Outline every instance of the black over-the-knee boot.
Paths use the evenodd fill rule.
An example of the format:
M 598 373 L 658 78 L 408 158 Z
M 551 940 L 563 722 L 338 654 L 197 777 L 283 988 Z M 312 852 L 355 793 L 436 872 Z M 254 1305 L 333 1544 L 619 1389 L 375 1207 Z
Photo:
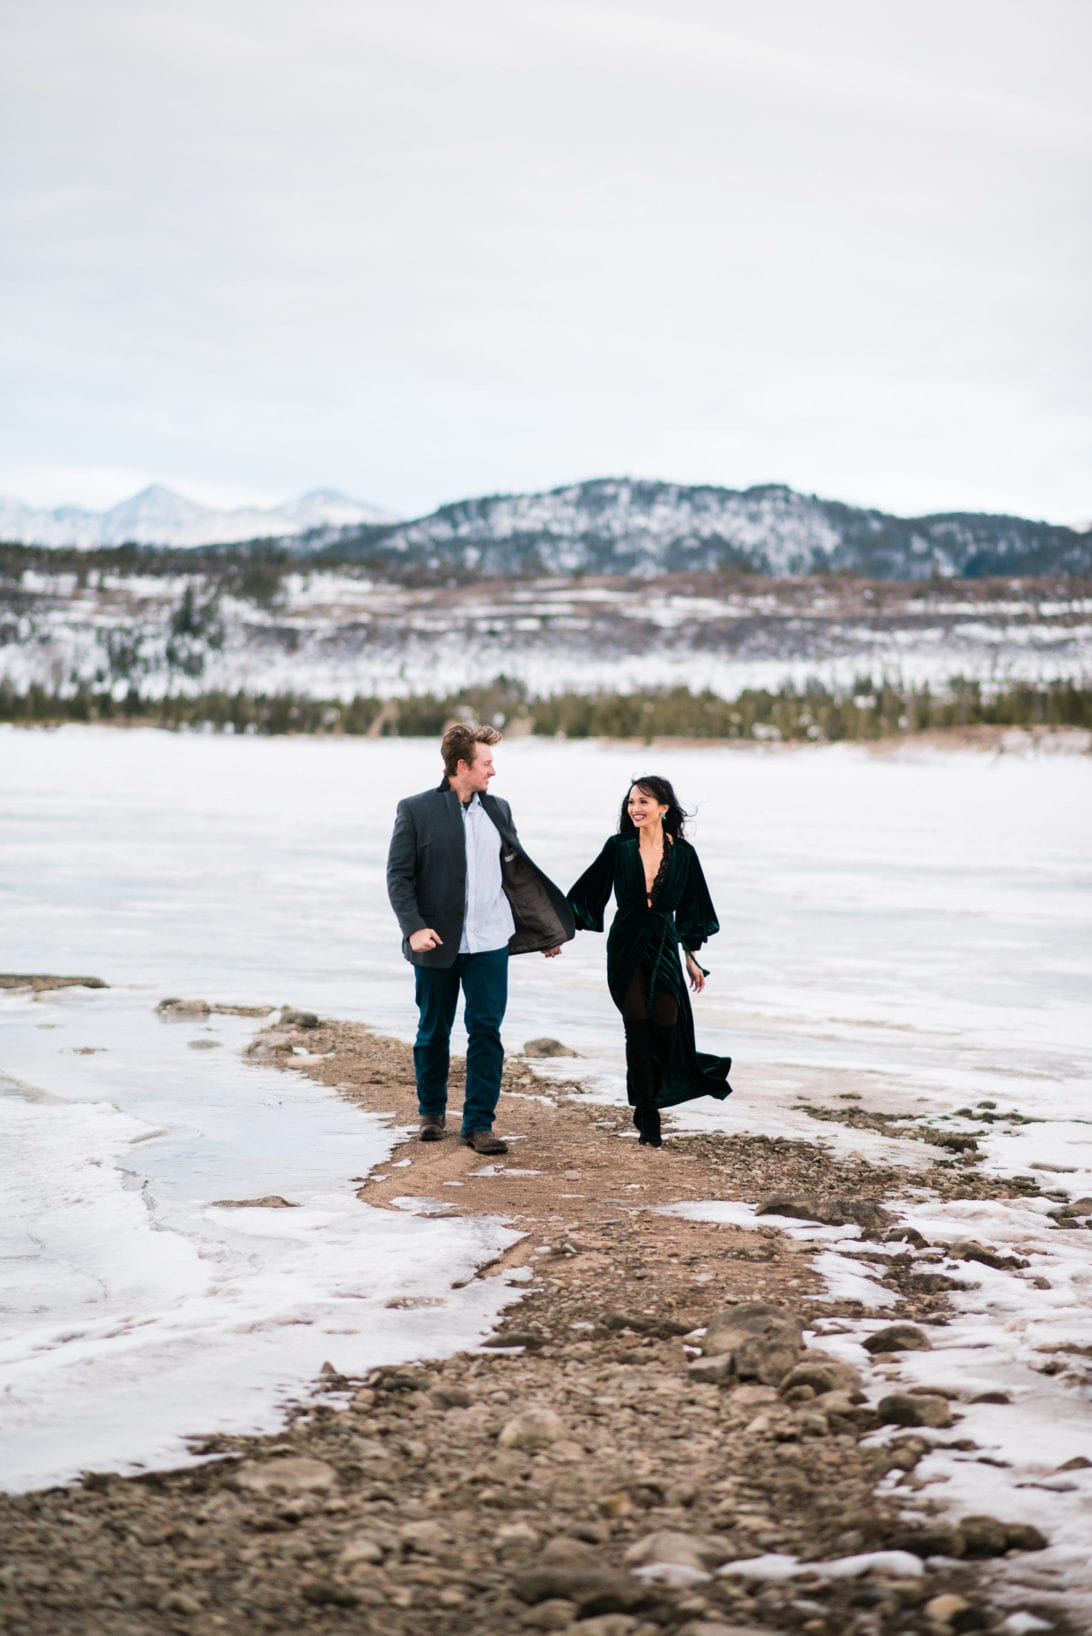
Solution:
M 656 1105 L 657 1077 L 653 1052 L 653 1029 L 647 1019 L 624 1019 L 627 1073 L 627 1097 L 634 1110 L 633 1121 L 642 1142 L 653 1141 L 654 1145 L 659 1144 L 659 1114 Z

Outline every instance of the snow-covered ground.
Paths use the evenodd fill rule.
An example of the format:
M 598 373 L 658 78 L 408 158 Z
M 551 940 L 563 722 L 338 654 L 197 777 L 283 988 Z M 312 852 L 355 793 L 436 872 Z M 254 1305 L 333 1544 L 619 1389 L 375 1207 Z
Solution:
M 214 689 L 297 692 L 314 697 L 399 696 L 427 691 L 449 693 L 505 675 L 535 694 L 606 689 L 629 691 L 678 685 L 734 697 L 744 688 L 819 682 L 845 689 L 860 675 L 941 687 L 957 674 L 990 682 L 1088 678 L 1092 671 L 1092 600 L 1082 591 L 998 581 L 932 586 L 810 580 L 730 582 L 710 576 L 656 580 L 497 582 L 475 586 L 420 589 L 373 583 L 363 574 L 327 571 L 286 575 L 280 600 L 270 608 L 226 593 L 217 600 L 201 579 L 92 573 L 82 586 L 73 574 L 26 572 L 0 603 L 0 680 L 72 689 L 80 682 L 125 694 L 131 683 L 150 696 Z M 188 582 L 196 605 L 196 631 L 171 638 Z
M 1 1465 L 13 1488 L 54 1481 L 87 1466 L 175 1463 L 189 1434 L 266 1426 L 327 1361 L 351 1373 L 381 1360 L 472 1343 L 515 1290 L 454 1282 L 506 1240 L 503 1222 L 447 1221 L 443 1265 L 425 1259 L 420 1225 L 357 1204 L 351 1179 L 386 1156 L 390 1139 L 379 1123 L 310 1084 L 237 1059 L 251 1024 L 229 1016 L 164 1023 L 153 1008 L 167 994 L 233 1003 L 294 1002 L 410 1037 L 411 987 L 381 883 L 394 801 L 438 777 L 436 745 L 419 741 L 257 740 L 68 728 L 53 733 L 0 730 L 0 899 L 7 969 L 97 975 L 109 990 L 0 995 L 0 1120 L 7 1163 L 0 1186 L 7 1295 L 0 1321 Z M 655 751 L 522 740 L 500 746 L 496 790 L 512 801 L 527 849 L 563 885 L 577 875 L 613 825 L 630 777 L 654 769 L 673 778 L 687 806 L 724 930 L 709 948 L 712 982 L 696 1005 L 701 1046 L 734 1055 L 733 1098 L 673 1114 L 675 1126 L 786 1133 L 920 1171 L 921 1142 L 814 1115 L 851 1107 L 977 1134 L 989 1173 L 1028 1176 L 1059 1198 L 1092 1195 L 1092 1127 L 1088 1114 L 1092 768 L 1089 758 L 912 753 L 880 761 L 854 749 Z M 1045 1197 L 947 1205 L 908 1193 L 904 1217 L 936 1246 L 971 1237 L 1029 1262 L 1019 1270 L 959 1264 L 956 1314 L 936 1348 L 872 1370 L 877 1394 L 889 1369 L 906 1383 L 1009 1392 L 1009 1405 L 959 1403 L 960 1427 L 998 1466 L 944 1449 L 922 1463 L 926 1494 L 953 1506 L 1037 1521 L 1053 1545 L 1018 1567 L 1084 1583 L 1077 1542 L 1088 1523 L 1089 1470 L 1055 1468 L 1092 1447 L 1086 1360 L 1072 1348 L 1090 1345 L 1087 1234 L 1052 1226 Z M 555 962 L 517 961 L 506 1032 L 510 1049 L 546 1032 L 572 1044 L 589 1097 L 622 1098 L 622 1042 L 603 982 L 603 939 L 583 934 Z M 873 1306 L 874 1317 L 821 1339 L 860 1364 L 862 1338 L 885 1310 L 875 1270 L 892 1248 L 863 1243 L 855 1230 L 776 1223 L 825 1245 L 824 1271 Z M 296 1210 L 221 1210 L 213 1200 L 281 1194 Z M 708 1210 L 751 1220 L 749 1206 L 711 1199 Z M 155 1377 L 163 1389 L 135 1396 L 132 1383 Z

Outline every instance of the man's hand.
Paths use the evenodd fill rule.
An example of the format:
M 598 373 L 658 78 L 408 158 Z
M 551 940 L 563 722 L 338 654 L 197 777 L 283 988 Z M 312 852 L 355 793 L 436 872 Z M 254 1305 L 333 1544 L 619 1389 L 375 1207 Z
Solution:
M 561 950 L 561 946 L 559 945 L 543 951 L 545 958 L 552 958 L 560 954 Z
M 423 928 L 410 935 L 409 944 L 414 953 L 428 952 L 442 945 L 442 940 L 437 932 L 431 928 Z

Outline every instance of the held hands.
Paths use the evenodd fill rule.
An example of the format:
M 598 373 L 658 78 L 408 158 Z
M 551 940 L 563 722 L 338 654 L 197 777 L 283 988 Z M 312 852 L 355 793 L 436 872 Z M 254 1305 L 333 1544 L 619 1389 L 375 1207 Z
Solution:
M 428 952 L 442 945 L 442 940 L 437 932 L 431 928 L 423 928 L 409 935 L 409 944 L 412 951 L 417 953 Z
M 705 976 L 692 955 L 688 953 L 686 957 L 686 969 L 691 988 L 696 993 L 702 992 L 705 986 L 706 980 Z
M 442 946 L 442 940 L 438 933 L 432 928 L 423 928 L 409 935 L 409 944 L 412 951 L 416 953 L 429 952 L 438 947 Z M 561 945 L 543 951 L 545 958 L 553 958 L 561 953 Z

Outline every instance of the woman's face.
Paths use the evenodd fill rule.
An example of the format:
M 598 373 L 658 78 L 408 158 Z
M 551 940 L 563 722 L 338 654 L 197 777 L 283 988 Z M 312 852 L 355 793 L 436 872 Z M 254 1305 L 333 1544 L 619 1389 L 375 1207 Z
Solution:
M 658 828 L 668 809 L 667 805 L 659 802 L 639 785 L 633 785 L 630 790 L 627 805 L 627 810 L 631 821 L 639 832 L 645 827 Z

